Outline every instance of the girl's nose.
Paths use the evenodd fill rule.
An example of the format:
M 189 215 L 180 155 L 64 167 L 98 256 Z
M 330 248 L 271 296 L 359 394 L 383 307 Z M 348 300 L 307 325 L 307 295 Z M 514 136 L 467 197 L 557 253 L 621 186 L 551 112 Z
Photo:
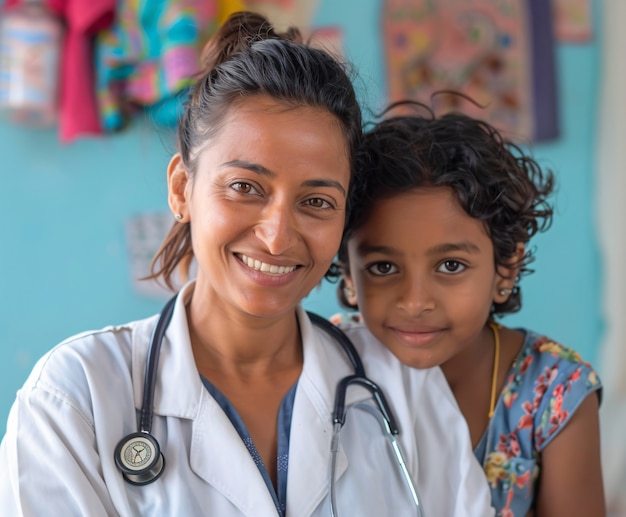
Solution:
M 422 313 L 434 310 L 436 305 L 432 290 L 427 278 L 423 278 L 422 275 L 415 275 L 406 279 L 402 286 L 403 286 L 397 299 L 397 307 L 414 317 L 421 315 Z

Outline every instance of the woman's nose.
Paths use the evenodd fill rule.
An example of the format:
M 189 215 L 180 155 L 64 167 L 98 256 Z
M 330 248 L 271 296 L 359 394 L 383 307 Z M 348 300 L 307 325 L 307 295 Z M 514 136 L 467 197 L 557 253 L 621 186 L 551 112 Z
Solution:
M 293 208 L 287 203 L 277 201 L 267 206 L 263 212 L 262 218 L 256 226 L 255 230 L 255 234 L 265 245 L 269 253 L 273 255 L 280 255 L 286 252 L 297 242 L 298 238 L 297 218 Z

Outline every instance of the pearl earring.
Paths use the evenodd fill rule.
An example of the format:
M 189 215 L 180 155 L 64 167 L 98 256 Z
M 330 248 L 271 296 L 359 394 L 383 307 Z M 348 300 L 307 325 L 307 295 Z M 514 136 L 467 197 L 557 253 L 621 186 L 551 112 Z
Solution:
M 174 216 L 177 221 L 181 221 L 183 217 L 184 216 L 180 213 L 176 213 Z
M 347 298 L 354 297 L 356 294 L 355 290 L 351 288 L 347 287 L 344 287 L 344 294 L 346 297 Z
M 508 288 L 503 288 L 499 290 L 499 295 L 503 296 L 507 296 L 511 294 L 512 293 L 512 289 Z

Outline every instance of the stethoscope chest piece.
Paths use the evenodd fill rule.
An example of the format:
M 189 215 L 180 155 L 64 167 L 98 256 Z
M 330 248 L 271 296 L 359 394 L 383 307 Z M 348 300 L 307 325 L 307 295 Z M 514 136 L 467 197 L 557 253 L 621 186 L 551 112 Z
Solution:
M 150 483 L 158 478 L 162 473 L 164 468 L 165 462 L 158 443 L 154 437 L 147 433 L 143 432 L 136 432 L 128 435 L 119 442 L 115 450 L 114 457 L 116 463 L 118 467 L 122 472 L 125 479 L 130 483 L 136 485 L 144 485 Z

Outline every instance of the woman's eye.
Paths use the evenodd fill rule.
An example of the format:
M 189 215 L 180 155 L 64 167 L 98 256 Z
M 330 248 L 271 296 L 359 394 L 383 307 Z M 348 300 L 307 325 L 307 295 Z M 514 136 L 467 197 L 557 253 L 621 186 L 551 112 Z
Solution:
M 320 209 L 331 208 L 332 206 L 329 202 L 321 198 L 312 198 L 307 200 L 307 204 L 311 207 Z
M 367 269 L 370 273 L 376 276 L 383 276 L 392 274 L 397 272 L 397 268 L 392 264 L 388 262 L 379 262 L 369 266 Z
M 232 189 L 240 193 L 244 194 L 255 193 L 257 192 L 255 188 L 250 184 L 245 182 L 236 182 L 231 185 Z
M 465 270 L 466 266 L 460 262 L 453 260 L 446 260 L 438 267 L 437 271 L 445 273 L 459 273 Z

